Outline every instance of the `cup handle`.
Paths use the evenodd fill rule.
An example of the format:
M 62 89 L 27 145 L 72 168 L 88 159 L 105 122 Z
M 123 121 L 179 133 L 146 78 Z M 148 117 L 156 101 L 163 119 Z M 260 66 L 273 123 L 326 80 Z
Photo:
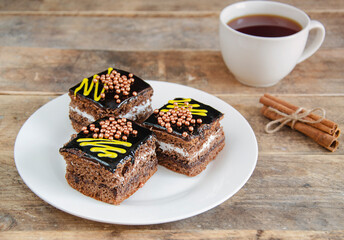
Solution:
M 299 63 L 303 61 L 315 53 L 319 48 L 324 40 L 325 36 L 325 29 L 323 25 L 323 24 L 318 21 L 314 20 L 311 20 L 310 25 L 309 31 L 313 30 L 313 28 L 316 32 L 315 38 L 308 44 L 307 45 L 299 59 L 297 63 Z

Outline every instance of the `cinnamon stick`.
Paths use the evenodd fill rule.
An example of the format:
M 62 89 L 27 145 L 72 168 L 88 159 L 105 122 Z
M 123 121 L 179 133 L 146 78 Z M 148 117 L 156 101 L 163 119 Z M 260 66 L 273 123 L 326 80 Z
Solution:
M 327 119 L 323 119 L 320 123 L 316 123 L 310 124 L 310 125 L 335 136 L 339 136 L 340 132 L 340 131 L 337 124 Z M 273 101 L 278 104 L 282 105 L 287 108 L 291 110 L 294 112 L 300 108 L 283 100 L 266 93 L 265 95 L 264 93 L 264 97 L 269 99 Z M 315 114 L 311 113 L 307 116 L 306 120 L 314 120 L 316 121 L 321 118 L 321 117 Z M 283 112 L 285 111 L 281 110 L 279 110 Z M 268 106 L 270 105 L 264 104 Z
M 304 134 L 312 139 L 320 145 L 333 152 L 336 150 L 339 144 L 337 137 L 333 136 L 334 135 L 327 134 L 320 130 L 314 127 L 304 123 L 297 121 L 294 125 L 294 129 Z M 282 118 L 283 117 L 267 108 L 269 107 L 265 105 L 264 105 L 261 110 L 262 114 L 266 117 L 272 120 L 274 120 Z M 292 123 L 290 122 L 286 124 L 291 127 Z

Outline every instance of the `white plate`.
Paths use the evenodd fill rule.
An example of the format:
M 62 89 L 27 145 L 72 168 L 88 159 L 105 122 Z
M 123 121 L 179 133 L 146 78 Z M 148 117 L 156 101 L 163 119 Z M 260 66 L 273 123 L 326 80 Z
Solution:
M 101 202 L 85 196 L 69 186 L 65 179 L 65 162 L 59 152 L 59 148 L 69 140 L 74 131 L 71 126 L 68 116 L 68 110 L 69 98 L 67 94 L 61 96 L 46 104 L 36 111 L 23 125 L 16 139 L 14 151 L 16 165 L 20 175 L 28 187 L 43 200 L 57 208 L 71 214 L 95 221 L 118 224 L 137 225 L 154 224 L 175 221 L 196 215 L 206 211 L 220 204 L 235 194 L 247 181 L 255 168 L 258 152 L 257 142 L 253 131 L 248 123 L 240 113 L 223 101 L 211 95 L 197 89 L 170 83 L 154 81 L 148 81 L 154 89 L 153 108 L 158 108 L 170 99 L 177 97 L 190 97 L 210 105 L 224 113 L 223 125 L 227 144 L 214 161 L 210 163 L 205 171 L 195 177 L 189 177 L 175 173 L 159 166 L 158 170 L 144 186 L 128 199 L 117 206 Z

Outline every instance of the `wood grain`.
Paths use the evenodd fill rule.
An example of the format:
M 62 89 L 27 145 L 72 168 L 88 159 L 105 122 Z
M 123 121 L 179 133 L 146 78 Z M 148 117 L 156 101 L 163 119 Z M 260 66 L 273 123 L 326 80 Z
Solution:
M 139 16 L 135 17 L 89 16 L 62 16 L 0 15 L 0 46 L 14 46 L 37 47 L 77 49 L 86 49 L 117 50 L 121 51 L 128 50 L 144 51 L 151 50 L 183 50 L 187 49 L 202 50 L 219 50 L 218 27 L 219 22 L 218 15 L 210 16 L 191 17 L 183 16 L 165 16 L 149 17 Z M 327 33 L 326 38 L 321 48 L 339 48 L 344 47 L 344 29 L 338 26 L 344 26 L 344 12 L 315 12 L 310 14 L 311 18 L 321 21 L 325 26 Z
M 23 182 L 13 166 L 0 169 L 1 183 L 0 227 L 1 231 L 35 231 L 44 230 L 51 231 L 55 230 L 64 231 L 73 230 L 86 231 L 90 229 L 95 230 L 130 230 L 134 229 L 149 230 L 187 229 L 194 230 L 216 229 L 220 230 L 233 229 L 264 229 L 268 230 L 331 231 L 343 229 L 344 204 L 341 200 L 343 180 L 340 172 L 344 170 L 342 164 L 343 156 L 303 156 L 279 155 L 273 156 L 263 156 L 259 158 L 257 167 L 249 181 L 237 194 L 217 207 L 199 215 L 180 221 L 156 225 L 140 226 L 134 226 L 114 225 L 94 222 L 65 213 L 44 202 L 31 192 Z
M 252 127 L 256 135 L 259 147 L 259 153 L 272 155 L 275 154 L 311 154 L 329 155 L 328 151 L 315 143 L 311 140 L 298 132 L 286 127 L 274 134 L 266 134 L 263 127 L 270 121 L 260 114 L 260 109 L 262 105 L 259 102 L 259 96 L 248 96 L 242 97 L 234 95 L 235 96 L 221 96 L 221 98 L 239 111 L 248 121 Z M 37 109 L 45 103 L 53 99 L 55 97 L 47 96 L 0 96 L 1 103 L 0 108 L 1 116 L 1 131 L 8 137 L 0 139 L 0 143 L 3 147 L 3 152 L 8 154 L 12 153 L 13 145 L 15 138 L 20 127 L 29 116 Z M 330 96 L 316 97 L 308 98 L 310 97 L 281 96 L 281 98 L 292 102 L 296 105 L 311 108 L 315 106 L 323 107 L 327 112 L 327 118 L 336 122 L 343 130 L 344 122 L 344 96 L 340 96 L 334 97 Z M 341 144 L 335 153 L 331 153 L 330 156 L 344 154 L 344 134 L 339 137 Z
M 344 49 L 322 49 L 309 59 L 297 65 L 295 69 L 288 76 L 275 86 L 267 88 L 251 88 L 239 83 L 229 71 L 222 60 L 221 53 L 216 51 L 151 51 L 147 52 L 83 50 L 71 50 L 17 47 L 0 47 L 0 93 L 8 93 L 27 92 L 28 94 L 61 93 L 67 92 L 69 88 L 79 82 L 84 78 L 92 75 L 114 65 L 119 68 L 128 70 L 145 79 L 173 82 L 197 88 L 213 94 L 250 94 L 261 95 L 266 92 L 284 94 L 344 95 L 344 87 L 342 83 L 344 76 L 342 69 L 344 64 Z
M 2 235 L 4 240 L 41 239 L 49 239 L 53 237 L 58 239 L 62 238 L 67 240 L 72 239 L 102 239 L 106 240 L 111 239 L 121 239 L 134 240 L 138 239 L 142 240 L 157 239 L 182 240 L 194 240 L 198 239 L 211 240 L 236 240 L 240 239 L 251 240 L 272 240 L 276 239 L 281 240 L 298 240 L 302 239 L 307 240 L 315 240 L 313 239 L 322 240 L 339 240 L 343 239 L 344 235 L 343 231 L 333 231 L 329 232 L 321 231 L 282 231 L 274 230 L 266 231 L 258 229 L 260 230 L 199 230 L 195 231 L 189 230 L 180 231 L 176 230 L 137 230 L 115 231 L 108 230 L 102 231 L 90 231 L 90 230 L 81 232 L 69 231 L 36 231 L 29 235 L 25 232 L 19 231 L 7 232 Z
M 148 11 L 152 12 L 157 11 L 193 11 L 197 12 L 204 11 L 218 11 L 228 5 L 238 1 L 234 0 L 215 0 L 211 1 L 203 0 L 169 0 L 165 1 L 153 0 L 147 1 L 133 0 L 129 1 L 123 0 L 117 0 L 115 3 L 110 0 L 100 0 L 96 1 L 88 0 L 83 1 L 83 0 L 72 1 L 64 0 L 60 1 L 56 0 L 47 0 L 43 1 L 35 0 L 30 1 L 20 0 L 13 1 L 9 0 L 5 0 L 0 2 L 0 10 L 8 12 L 13 11 L 38 11 L 36 12 L 45 11 L 112 11 L 116 12 L 129 11 L 133 11 L 137 12 L 144 11 Z M 302 9 L 306 9 L 310 11 L 338 11 L 344 8 L 344 4 L 342 1 L 332 0 L 327 1 L 317 0 L 309 1 L 287 0 L 280 0 L 279 2 L 287 3 Z

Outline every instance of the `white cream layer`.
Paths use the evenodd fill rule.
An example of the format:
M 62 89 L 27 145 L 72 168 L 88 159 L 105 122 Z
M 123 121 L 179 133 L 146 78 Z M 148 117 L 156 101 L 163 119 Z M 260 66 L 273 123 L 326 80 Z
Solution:
M 135 106 L 127 113 L 123 115 L 120 115 L 117 117 L 122 118 L 126 118 L 134 121 L 137 119 L 137 115 L 139 115 L 145 111 L 147 107 L 149 107 L 151 103 L 150 99 L 149 99 L 144 102 L 143 102 L 139 105 Z M 83 111 L 76 107 L 70 107 L 70 110 L 75 112 L 85 118 L 88 119 L 89 122 L 94 122 L 95 120 L 93 116 Z
M 88 119 L 89 122 L 94 122 L 95 120 L 93 116 L 85 112 L 80 110 L 80 109 L 76 107 L 71 107 L 70 105 L 70 110 L 75 112 L 85 118 Z
M 191 159 L 198 156 L 198 155 L 202 155 L 210 146 L 213 141 L 217 136 L 221 134 L 221 129 L 218 129 L 217 132 L 216 132 L 208 137 L 207 141 L 200 147 L 199 151 L 195 152 L 194 154 L 190 155 L 185 149 L 177 147 L 172 144 L 166 143 L 159 141 L 158 140 L 159 147 L 162 151 L 163 153 L 166 152 L 175 152 L 187 158 L 191 158 Z
M 147 100 L 143 102 L 139 105 L 133 107 L 130 111 L 123 115 L 119 115 L 119 118 L 126 118 L 134 121 L 136 120 L 138 115 L 142 114 L 150 105 L 152 100 L 148 99 Z

